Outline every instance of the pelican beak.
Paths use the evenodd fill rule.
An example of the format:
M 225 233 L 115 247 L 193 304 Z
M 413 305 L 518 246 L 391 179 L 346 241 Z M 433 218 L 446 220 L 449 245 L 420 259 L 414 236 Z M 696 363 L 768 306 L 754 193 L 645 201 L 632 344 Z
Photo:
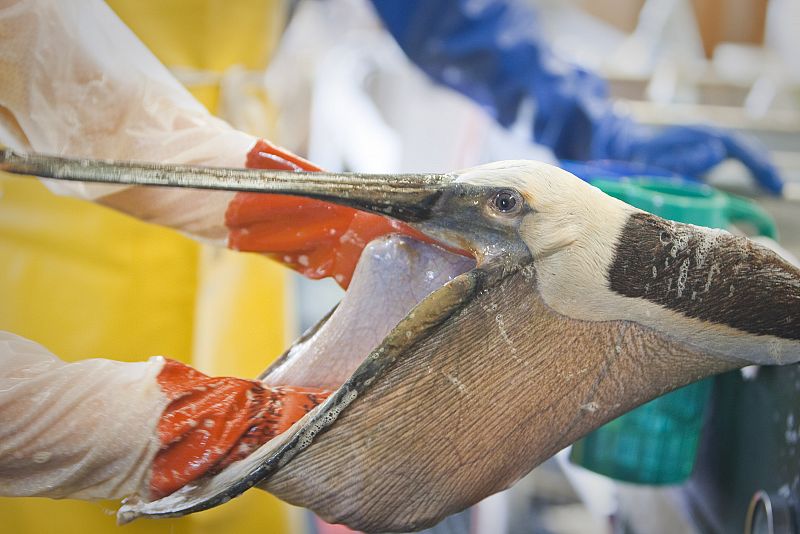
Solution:
M 78 159 L 38 154 L 24 154 L 5 148 L 0 153 L 0 171 L 62 180 L 116 184 L 189 188 L 263 193 L 298 196 L 322 200 L 412 223 L 426 220 L 443 191 L 455 178 L 452 174 L 415 174 L 381 175 L 352 173 L 300 172 L 254 169 L 221 168 L 168 164 L 140 163 L 108 160 Z
M 496 240 L 495 230 L 482 225 L 474 210 L 475 187 L 457 183 L 458 174 L 381 174 L 285 171 L 281 170 L 205 167 L 201 166 L 71 158 L 32 153 L 24 154 L 5 148 L 0 151 L 0 170 L 13 173 L 68 181 L 257 193 L 295 196 L 320 200 L 408 223 L 410 232 L 398 231 L 413 237 L 434 242 L 451 252 L 481 258 L 489 243 Z

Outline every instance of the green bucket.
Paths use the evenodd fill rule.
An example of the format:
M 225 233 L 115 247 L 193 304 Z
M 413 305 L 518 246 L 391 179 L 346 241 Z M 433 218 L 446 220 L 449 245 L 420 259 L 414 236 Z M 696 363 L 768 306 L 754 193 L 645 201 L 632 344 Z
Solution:
M 693 470 L 707 402 L 712 388 L 713 378 L 689 385 L 651 401 L 610 422 L 584 437 L 573 445 L 570 458 L 573 462 L 597 473 L 627 482 L 655 485 L 677 484 L 686 480 Z M 730 228 L 732 223 L 745 223 L 752 226 L 758 234 L 776 238 L 776 225 L 766 212 L 749 200 L 724 193 L 708 186 L 679 179 L 673 181 L 641 177 L 624 179 L 619 181 L 597 180 L 590 182 L 606 193 L 634 206 L 667 219 L 715 228 Z

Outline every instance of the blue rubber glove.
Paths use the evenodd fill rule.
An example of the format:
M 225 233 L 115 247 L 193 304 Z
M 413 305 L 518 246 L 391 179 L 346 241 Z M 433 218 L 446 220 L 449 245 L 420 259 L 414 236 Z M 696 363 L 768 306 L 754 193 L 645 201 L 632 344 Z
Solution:
M 535 12 L 525 5 L 513 0 L 371 0 L 380 17 L 407 55 L 433 79 L 460 92 L 484 107 L 503 127 L 511 126 L 517 119 L 521 105 L 528 99 L 534 104 L 535 113 L 532 136 L 535 141 L 552 149 L 557 158 L 571 160 L 614 159 L 654 165 L 682 174 L 698 177 L 726 158 L 735 158 L 745 164 L 759 183 L 773 193 L 780 194 L 783 185 L 765 150 L 731 132 L 704 126 L 680 126 L 661 131 L 638 124 L 613 110 L 605 81 L 593 73 L 557 58 L 540 39 Z
M 683 176 L 700 177 L 728 158 L 736 159 L 745 165 L 759 184 L 769 192 L 779 196 L 782 192 L 784 183 L 770 159 L 766 149 L 760 146 L 757 141 L 745 138 L 737 133 L 709 126 L 675 126 L 659 130 L 637 124 L 628 118 L 610 113 L 598 123 L 592 140 L 591 159 L 612 159 L 644 164 L 670 170 Z

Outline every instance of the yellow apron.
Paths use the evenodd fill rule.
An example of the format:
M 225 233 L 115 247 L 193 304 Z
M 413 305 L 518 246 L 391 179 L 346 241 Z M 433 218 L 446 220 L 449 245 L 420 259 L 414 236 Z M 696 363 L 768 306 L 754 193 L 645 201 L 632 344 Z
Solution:
M 67 360 L 100 357 L 136 361 L 158 354 L 191 363 L 206 373 L 254 377 L 283 349 L 290 326 L 286 319 L 285 270 L 263 258 L 200 246 L 173 231 L 149 225 L 91 203 L 53 195 L 37 181 L 1 175 L 0 180 L 0 327 L 39 342 Z M 107 2 L 157 56 L 170 67 L 221 74 L 234 64 L 250 70 L 264 69 L 274 49 L 286 19 L 285 4 L 280 0 L 111 0 Z M 266 493 L 252 491 L 220 508 L 178 519 L 137 522 L 123 528 L 127 534 L 151 533 L 194 534 L 208 533 L 287 532 L 286 506 Z M 117 530 L 113 513 L 118 503 L 16 499 L 0 499 L 0 530 L 4 533 L 103 533 Z M 204 105 L 216 112 L 220 94 L 219 84 L 209 76 L 210 82 L 189 88 Z

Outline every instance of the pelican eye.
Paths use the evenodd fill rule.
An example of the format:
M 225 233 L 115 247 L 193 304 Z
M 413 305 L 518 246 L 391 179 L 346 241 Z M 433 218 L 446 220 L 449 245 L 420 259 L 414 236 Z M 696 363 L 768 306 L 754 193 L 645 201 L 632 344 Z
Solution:
M 497 211 L 504 214 L 508 214 L 516 211 L 522 206 L 522 200 L 518 192 L 511 190 L 501 190 L 495 194 L 492 200 L 492 206 Z

